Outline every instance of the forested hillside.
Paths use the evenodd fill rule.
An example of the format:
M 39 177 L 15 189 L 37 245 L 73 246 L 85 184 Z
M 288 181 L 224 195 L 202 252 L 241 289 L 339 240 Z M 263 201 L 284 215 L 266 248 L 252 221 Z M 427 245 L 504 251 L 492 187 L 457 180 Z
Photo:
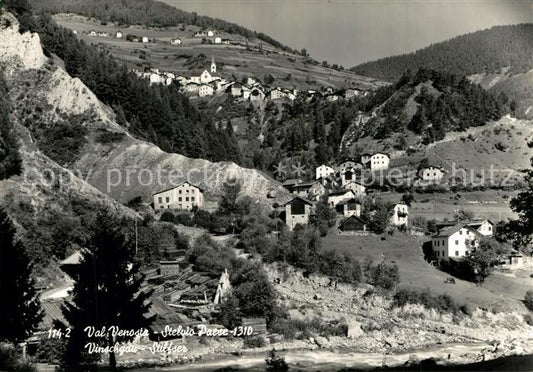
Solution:
M 455 75 L 427 69 L 420 69 L 415 75 L 406 74 L 393 86 L 381 88 L 379 94 L 383 102 L 369 121 L 361 129 L 361 135 L 369 135 L 375 138 L 385 138 L 408 129 L 421 137 L 426 144 L 443 139 L 449 131 L 461 131 L 474 126 L 481 126 L 492 120 L 496 120 L 508 112 L 510 103 L 507 97 L 503 94 L 497 96 L 470 82 L 466 79 Z
M 248 38 L 257 38 L 279 48 L 291 51 L 289 47 L 285 46 L 267 35 L 253 31 L 239 25 L 222 20 L 180 10 L 164 3 L 152 0 L 129 0 L 125 1 L 111 0 L 96 0 L 92 1 L 80 0 L 30 0 L 33 7 L 38 10 L 42 10 L 54 13 L 73 13 L 96 18 L 104 22 L 115 22 L 126 25 L 143 25 L 157 27 L 167 27 L 185 25 L 194 25 L 203 28 L 212 28 L 234 34 L 238 34 Z
M 130 132 L 140 138 L 156 144 L 164 151 L 178 153 L 191 157 L 219 161 L 239 161 L 239 150 L 227 131 L 216 129 L 212 120 L 189 102 L 188 98 L 181 94 L 176 86 L 150 86 L 146 80 L 141 80 L 107 53 L 99 51 L 93 46 L 80 42 L 72 32 L 59 26 L 47 14 L 42 14 L 37 17 L 30 16 L 30 11 L 20 6 L 16 9 L 23 29 L 29 29 L 39 33 L 46 53 L 53 53 L 63 59 L 67 73 L 79 78 L 97 95 L 99 99 L 113 108 L 117 114 L 117 120 L 121 125 L 128 126 Z M 16 1 L 17 5 L 25 2 Z
M 496 26 L 489 29 L 459 36 L 449 40 L 431 45 L 413 53 L 384 58 L 376 61 L 364 63 L 352 68 L 357 74 L 374 77 L 388 81 L 394 81 L 400 78 L 404 72 L 408 70 L 415 71 L 422 67 L 441 71 L 445 71 L 462 76 L 485 72 L 489 73 L 496 72 L 505 67 L 510 67 L 509 73 L 522 73 L 533 68 L 533 23 L 508 26 Z

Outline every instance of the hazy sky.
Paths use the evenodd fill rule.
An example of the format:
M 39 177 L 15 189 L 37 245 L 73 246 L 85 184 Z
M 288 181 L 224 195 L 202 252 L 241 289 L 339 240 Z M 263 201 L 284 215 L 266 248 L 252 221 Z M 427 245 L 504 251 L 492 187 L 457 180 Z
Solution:
M 306 48 L 311 55 L 319 61 L 327 60 L 331 63 L 339 63 L 347 67 L 378 58 L 409 52 L 458 35 L 499 25 L 533 22 L 533 0 L 477 0 L 472 1 L 392 0 L 160 0 L 184 10 L 197 12 L 198 14 L 221 18 L 267 34 L 285 44 L 297 49 Z

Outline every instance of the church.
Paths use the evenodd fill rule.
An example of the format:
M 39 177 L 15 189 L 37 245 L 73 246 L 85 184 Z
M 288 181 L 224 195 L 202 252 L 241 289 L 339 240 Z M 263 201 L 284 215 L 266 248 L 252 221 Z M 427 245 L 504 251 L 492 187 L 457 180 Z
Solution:
M 215 61 L 214 56 L 213 56 L 211 61 L 210 70 L 209 72 L 206 68 L 199 76 L 191 76 L 189 80 L 189 82 L 191 82 L 199 84 L 208 84 L 221 79 L 220 77 L 215 76 L 215 75 L 217 71 L 217 67 Z

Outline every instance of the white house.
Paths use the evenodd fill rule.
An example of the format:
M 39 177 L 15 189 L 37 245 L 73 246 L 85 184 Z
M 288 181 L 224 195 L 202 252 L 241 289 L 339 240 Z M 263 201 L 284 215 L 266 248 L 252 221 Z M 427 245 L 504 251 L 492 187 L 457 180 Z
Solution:
M 214 90 L 211 86 L 204 84 L 205 85 L 201 85 L 198 89 L 198 93 L 200 97 L 204 97 L 211 96 L 214 94 Z
M 155 73 L 151 73 L 150 76 L 150 84 L 159 84 L 163 82 L 163 80 L 159 74 Z
M 221 44 L 222 42 L 222 38 L 217 36 L 217 37 L 214 38 L 214 43 L 217 44 Z
M 119 30 L 120 31 L 116 31 L 115 36 L 116 38 L 120 38 L 119 39 L 124 37 L 124 36 L 123 32 Z
M 242 92 L 242 86 L 240 83 L 236 83 L 231 86 L 231 95 L 235 97 L 237 97 L 241 96 Z
M 493 222 L 489 220 L 485 219 L 486 220 L 472 221 L 467 223 L 468 226 L 474 229 L 479 233 L 484 236 L 491 236 L 494 234 L 495 226 Z
M 213 77 L 209 71 L 205 70 L 204 70 L 200 76 L 200 83 L 204 84 L 209 83 L 213 80 Z
M 170 43 L 173 45 L 180 45 L 182 44 L 182 40 L 179 38 L 175 38 L 171 39 Z
M 419 177 L 424 181 L 432 182 L 436 182 L 440 181 L 444 177 L 444 173 L 443 169 L 437 167 L 431 166 L 428 167 L 420 169 L 419 173 Z
M 365 195 L 366 191 L 366 187 L 362 184 L 355 181 L 351 181 L 343 185 L 343 187 L 345 190 L 349 190 L 353 191 L 355 195 L 360 196 Z
M 244 100 L 248 100 L 250 98 L 251 90 L 248 86 L 242 86 L 241 93 L 242 91 L 242 96 Z
M 268 92 L 268 95 L 269 99 L 273 100 L 282 99 L 286 97 L 286 94 L 281 88 L 277 87 Z
M 339 203 L 345 200 L 349 200 L 355 198 L 355 193 L 351 190 L 340 190 L 338 191 L 330 192 L 328 196 L 328 203 L 333 207 L 334 207 Z
M 368 168 L 372 170 L 377 170 L 388 169 L 390 161 L 389 155 L 382 153 L 376 153 L 372 155 L 367 154 L 363 154 L 361 158 L 361 162 Z
M 408 226 L 408 221 L 409 209 L 407 205 L 403 203 L 399 203 L 394 206 L 394 212 L 392 216 L 390 221 L 391 225 L 396 226 Z
M 339 164 L 337 168 L 339 172 L 344 172 L 344 171 L 353 169 L 357 167 L 358 165 L 358 163 L 352 160 L 347 160 Z
M 203 190 L 198 187 L 187 182 L 184 182 L 175 187 L 161 191 L 153 195 L 154 208 L 155 210 L 172 209 L 191 210 L 194 206 L 201 207 L 203 204 Z
M 93 37 L 97 36 L 97 34 L 95 30 L 90 30 L 88 34 L 89 34 L 89 36 Z
M 332 175 L 334 175 L 335 171 L 335 169 L 324 164 L 316 168 L 316 174 L 315 178 L 318 179 L 322 178 L 326 178 Z
M 147 43 L 149 42 L 149 38 L 145 36 L 143 36 L 142 39 L 142 43 Z
M 358 174 L 361 181 L 363 176 L 360 173 L 356 172 L 354 168 L 351 168 L 346 170 L 340 171 L 339 177 L 340 175 L 341 186 L 343 187 L 351 182 L 357 181 Z
M 312 203 L 300 197 L 296 197 L 291 200 L 285 204 L 285 221 L 290 231 L 292 231 L 297 224 L 306 225 L 309 223 L 309 219 L 311 212 L 312 207 Z
M 211 30 L 207 30 L 207 36 L 211 37 L 214 36 L 215 32 L 216 31 Z
M 451 258 L 458 258 L 466 256 L 469 252 L 477 246 L 481 234 L 474 229 L 464 224 L 460 223 L 455 225 L 446 227 L 440 230 L 436 235 L 432 237 L 432 247 L 435 257 L 439 260 L 443 260 Z

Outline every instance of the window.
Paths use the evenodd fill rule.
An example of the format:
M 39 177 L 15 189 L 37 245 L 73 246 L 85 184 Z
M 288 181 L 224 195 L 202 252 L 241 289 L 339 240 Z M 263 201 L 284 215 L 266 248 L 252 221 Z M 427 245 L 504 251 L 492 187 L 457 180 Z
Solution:
M 158 199 L 159 203 L 162 203 L 162 197 L 159 197 Z
M 181 202 L 182 201 L 182 197 L 178 197 L 178 201 Z
M 455 256 L 459 256 L 459 251 L 455 251 Z
M 178 193 L 181 194 L 182 194 L 182 190 L 179 190 Z
M 442 256 L 445 257 L 445 251 L 442 251 Z
M 463 232 L 463 231 L 461 229 L 459 232 L 461 236 Z
M 195 201 L 195 197 L 191 197 L 191 201 L 195 202 L 193 201 Z
M 169 203 L 170 199 L 169 197 L 166 197 L 166 202 Z
M 492 226 L 488 226 L 488 231 L 492 231 Z
M 455 245 L 459 245 L 459 240 L 455 240 Z
M 187 197 L 186 196 L 185 201 L 189 201 L 189 197 Z
M 170 205 L 167 205 L 167 209 L 170 209 Z

